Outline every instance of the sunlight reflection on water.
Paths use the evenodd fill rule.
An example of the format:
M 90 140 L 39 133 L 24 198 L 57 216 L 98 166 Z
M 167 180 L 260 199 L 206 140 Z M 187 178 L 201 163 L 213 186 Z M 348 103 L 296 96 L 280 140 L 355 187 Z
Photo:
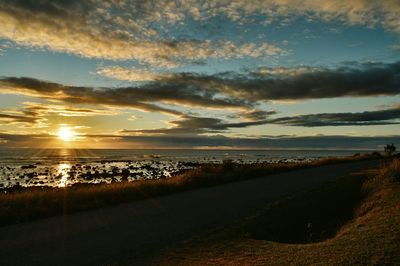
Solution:
M 72 165 L 64 163 L 63 164 L 59 164 L 57 168 L 57 174 L 62 177 L 61 178 L 58 184 L 58 187 L 66 187 L 68 184 L 68 179 L 69 175 L 68 173 Z

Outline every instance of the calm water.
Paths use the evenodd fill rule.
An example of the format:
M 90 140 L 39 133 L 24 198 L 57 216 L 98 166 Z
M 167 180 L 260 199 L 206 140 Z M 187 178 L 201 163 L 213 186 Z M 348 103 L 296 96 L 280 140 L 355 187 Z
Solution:
M 313 160 L 325 157 L 335 157 L 350 156 L 356 153 L 365 153 L 361 151 L 349 150 L 333 150 L 327 151 L 307 150 L 275 150 L 271 151 L 263 150 L 114 150 L 104 150 L 52 149 L 43 150 L 31 149 L 0 150 L 0 188 L 5 188 L 17 185 L 26 186 L 54 186 L 63 187 L 78 183 L 85 183 L 118 182 L 124 180 L 132 181 L 144 179 L 167 178 L 187 169 L 195 168 L 197 163 L 220 163 L 224 160 L 231 160 L 241 163 L 264 162 L 292 162 Z

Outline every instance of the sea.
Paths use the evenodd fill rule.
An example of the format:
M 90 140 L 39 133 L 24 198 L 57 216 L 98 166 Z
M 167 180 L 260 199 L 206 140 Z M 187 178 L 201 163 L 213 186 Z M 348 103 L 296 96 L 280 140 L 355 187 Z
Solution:
M 153 179 L 168 178 L 206 163 L 220 164 L 227 160 L 239 163 L 292 163 L 310 161 L 330 157 L 342 157 L 351 156 L 357 153 L 363 154 L 370 151 L 348 150 L 207 150 L 190 150 L 160 149 L 156 150 L 146 149 L 141 150 L 135 149 L 17 149 L 1 149 L 0 154 L 0 189 L 4 190 L 13 187 L 28 187 L 37 186 L 66 187 L 81 183 L 89 183 L 94 184 Z

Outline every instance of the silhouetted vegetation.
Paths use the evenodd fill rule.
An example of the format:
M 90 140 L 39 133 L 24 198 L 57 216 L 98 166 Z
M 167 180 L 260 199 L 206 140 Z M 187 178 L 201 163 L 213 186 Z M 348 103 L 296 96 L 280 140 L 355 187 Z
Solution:
M 386 154 L 386 155 L 390 156 L 394 155 L 394 154 L 396 150 L 396 148 L 394 144 L 392 143 L 393 144 L 388 144 L 384 147 L 384 151 Z

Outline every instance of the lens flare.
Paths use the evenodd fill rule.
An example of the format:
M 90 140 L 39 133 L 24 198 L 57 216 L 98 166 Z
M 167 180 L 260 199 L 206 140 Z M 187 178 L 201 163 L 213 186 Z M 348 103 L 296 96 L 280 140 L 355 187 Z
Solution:
M 74 139 L 76 135 L 74 131 L 69 127 L 68 127 L 65 126 L 60 128 L 57 134 L 60 139 L 64 141 L 70 141 L 74 140 Z

